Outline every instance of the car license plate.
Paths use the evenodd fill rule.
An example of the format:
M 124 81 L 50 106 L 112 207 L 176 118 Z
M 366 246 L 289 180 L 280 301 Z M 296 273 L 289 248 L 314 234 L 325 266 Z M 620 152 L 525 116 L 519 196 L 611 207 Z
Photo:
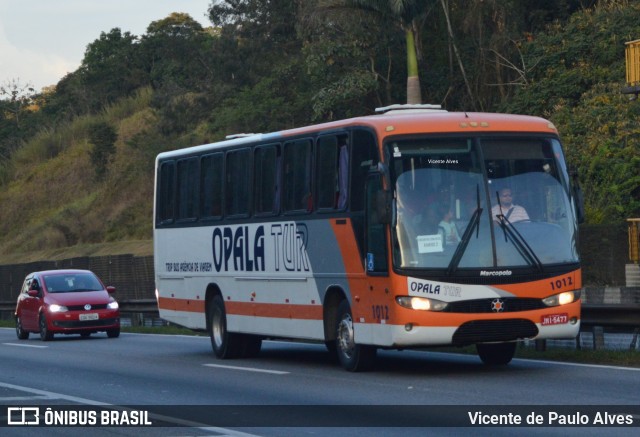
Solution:
M 546 315 L 542 316 L 542 319 L 541 324 L 544 325 L 549 325 L 564 324 L 568 323 L 568 313 L 563 313 L 561 314 L 554 314 Z
M 88 313 L 86 314 L 80 314 L 79 316 L 79 320 L 84 321 L 98 320 L 99 318 L 99 314 L 97 313 Z

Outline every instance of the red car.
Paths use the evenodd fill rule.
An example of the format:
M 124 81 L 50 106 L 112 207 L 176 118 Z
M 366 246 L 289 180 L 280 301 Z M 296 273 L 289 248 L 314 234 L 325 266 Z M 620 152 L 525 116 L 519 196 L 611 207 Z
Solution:
M 120 333 L 120 315 L 118 303 L 111 295 L 116 291 L 114 286 L 105 287 L 101 280 L 92 272 L 87 270 L 53 270 L 31 273 L 26 277 L 18 299 L 15 313 L 16 331 L 18 339 L 27 339 L 30 333 L 39 333 L 42 341 L 51 340 L 55 333 L 76 334 L 87 337 L 96 332 L 105 331 L 110 338 L 118 337 Z

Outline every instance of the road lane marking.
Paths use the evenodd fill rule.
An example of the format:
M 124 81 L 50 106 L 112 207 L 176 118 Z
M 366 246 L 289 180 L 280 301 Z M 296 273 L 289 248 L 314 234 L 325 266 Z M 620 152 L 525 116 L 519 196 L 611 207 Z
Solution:
M 518 358 L 514 358 L 514 361 L 527 361 L 531 363 L 541 363 L 553 365 L 571 366 L 582 367 L 595 368 L 613 370 L 636 371 L 640 371 L 640 368 L 609 365 L 596 364 L 582 363 L 566 362 L 532 359 Z
M 280 371 L 264 369 L 246 367 L 234 366 L 215 364 L 203 364 L 204 366 L 218 368 L 234 370 L 238 370 L 251 372 L 264 373 L 280 375 L 288 374 L 291 372 L 284 371 Z
M 66 395 L 58 393 L 12 384 L 8 383 L 0 382 L 0 387 L 2 387 L 25 392 L 44 397 L 51 400 L 60 399 L 87 405 L 104 406 L 109 406 L 113 404 L 110 404 L 101 402 L 79 397 Z
M 21 344 L 18 343 L 3 343 L 3 345 L 21 347 L 40 348 L 48 348 L 48 346 L 42 345 Z

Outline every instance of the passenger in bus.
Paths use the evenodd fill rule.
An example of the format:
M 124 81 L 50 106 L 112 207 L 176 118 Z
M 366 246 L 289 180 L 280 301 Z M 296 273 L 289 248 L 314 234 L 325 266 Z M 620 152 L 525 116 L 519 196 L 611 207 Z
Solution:
M 453 213 L 450 208 L 441 208 L 440 210 L 442 218 L 438 226 L 443 230 L 444 236 L 444 241 L 445 245 L 457 245 L 460 240 L 460 237 L 455 223 L 453 219 L 454 217 Z
M 501 221 L 501 215 L 509 222 L 512 223 L 520 221 L 529 220 L 529 216 L 524 207 L 517 205 L 513 203 L 513 194 L 511 188 L 502 188 L 499 192 L 499 203 L 492 208 L 492 216 L 494 221 L 499 222 Z

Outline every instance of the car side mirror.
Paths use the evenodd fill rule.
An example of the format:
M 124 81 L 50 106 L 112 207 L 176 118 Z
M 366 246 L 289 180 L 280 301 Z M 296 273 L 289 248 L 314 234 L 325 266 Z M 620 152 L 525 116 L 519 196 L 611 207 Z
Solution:
M 113 286 L 107 286 L 106 289 L 109 294 L 115 293 L 116 292 L 116 288 Z
M 33 288 L 29 290 L 28 290 L 27 294 L 31 297 L 38 297 L 39 295 L 39 291 L 37 289 L 33 289 Z

